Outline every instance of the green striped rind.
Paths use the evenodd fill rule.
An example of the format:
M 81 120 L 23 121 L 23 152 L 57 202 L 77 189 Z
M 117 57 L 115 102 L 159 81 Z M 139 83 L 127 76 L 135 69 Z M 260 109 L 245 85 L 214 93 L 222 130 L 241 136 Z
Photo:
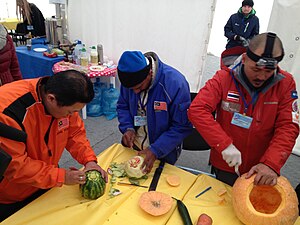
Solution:
M 91 170 L 86 172 L 86 183 L 79 186 L 81 195 L 85 198 L 90 199 L 96 199 L 103 195 L 105 191 L 106 184 L 104 180 L 101 175 L 101 173 L 95 170 Z

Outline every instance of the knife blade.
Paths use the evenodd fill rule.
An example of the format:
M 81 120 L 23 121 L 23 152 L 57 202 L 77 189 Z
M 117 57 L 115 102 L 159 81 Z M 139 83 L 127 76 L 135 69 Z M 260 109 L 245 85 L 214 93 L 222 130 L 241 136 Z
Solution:
M 137 184 L 129 183 L 121 182 L 116 183 L 119 185 L 124 185 L 128 186 L 126 185 L 131 186 L 135 186 L 139 187 L 148 188 L 148 186 L 141 185 Z
M 165 161 L 163 160 L 161 160 L 158 167 L 156 169 L 154 174 L 149 188 L 148 191 L 155 191 L 158 183 L 158 181 L 162 172 L 163 168 L 165 164 Z
M 237 164 L 235 167 L 235 172 L 240 178 L 239 166 Z

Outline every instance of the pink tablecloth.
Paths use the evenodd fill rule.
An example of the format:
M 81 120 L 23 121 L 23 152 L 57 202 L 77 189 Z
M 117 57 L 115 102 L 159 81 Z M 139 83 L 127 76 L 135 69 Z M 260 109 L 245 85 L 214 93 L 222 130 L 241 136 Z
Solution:
M 55 64 L 54 63 L 53 69 L 52 67 L 54 73 L 70 69 L 74 69 L 85 73 L 91 78 L 99 77 L 104 76 L 115 77 L 117 70 L 117 66 L 114 65 L 110 67 L 106 67 L 104 70 L 98 71 L 92 71 L 90 68 L 91 66 L 86 67 L 74 64 L 67 62 L 62 61 Z

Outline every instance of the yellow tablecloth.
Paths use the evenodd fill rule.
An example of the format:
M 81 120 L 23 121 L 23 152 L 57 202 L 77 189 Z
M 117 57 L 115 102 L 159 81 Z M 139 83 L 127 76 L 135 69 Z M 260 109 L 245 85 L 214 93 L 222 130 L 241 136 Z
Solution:
M 16 30 L 16 27 L 19 22 L 22 22 L 20 21 L 16 18 L 5 18 L 7 19 L 0 20 L 0 24 L 1 24 L 7 28 L 7 30 Z
M 122 194 L 113 198 L 109 198 L 108 194 L 109 188 L 109 184 L 107 184 L 105 195 L 96 200 L 87 200 L 80 196 L 78 185 L 70 186 L 64 186 L 60 188 L 54 188 L 49 191 L 1 223 L 1 225 L 22 225 L 26 224 L 61 225 L 84 225 L 103 225 L 149 225 L 156 224 L 181 225 L 183 224 L 177 209 L 175 199 L 172 209 L 167 214 L 157 217 L 150 216 L 139 208 L 138 203 L 138 199 L 142 193 L 148 191 L 148 189 L 139 187 L 129 186 L 114 186 L 122 191 Z M 242 224 L 235 216 L 231 203 L 231 187 L 215 179 L 205 175 L 201 175 L 197 176 L 171 165 L 166 164 L 161 175 L 157 188 L 157 190 L 169 194 L 185 203 L 190 213 L 193 224 L 201 213 L 206 213 L 212 217 L 215 225 L 238 225 Z M 123 162 L 137 153 L 119 144 L 114 144 L 103 152 L 98 157 L 99 165 L 106 170 L 111 162 Z M 181 177 L 181 185 L 177 187 L 172 187 L 167 184 L 166 179 L 166 175 L 175 174 Z M 217 196 L 217 191 L 224 188 L 228 189 L 225 197 L 226 201 L 223 205 L 219 203 L 220 197 Z M 149 174 L 149 178 L 142 184 L 149 186 L 151 182 L 155 169 L 158 165 L 158 160 L 154 166 L 153 171 Z M 194 196 L 209 186 L 213 188 L 198 198 Z M 300 219 L 296 224 L 300 225 Z

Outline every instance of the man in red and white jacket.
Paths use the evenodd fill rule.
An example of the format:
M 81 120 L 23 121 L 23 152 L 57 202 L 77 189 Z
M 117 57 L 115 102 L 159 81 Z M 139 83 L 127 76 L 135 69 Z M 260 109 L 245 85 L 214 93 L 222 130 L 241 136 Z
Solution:
M 297 102 L 297 94 L 295 82 L 292 75 L 280 69 L 277 64 L 283 59 L 284 52 L 281 40 L 273 33 L 264 33 L 254 37 L 251 41 L 247 52 L 240 56 L 230 68 L 219 70 L 205 85 L 200 91 L 190 106 L 188 113 L 189 119 L 211 147 L 210 159 L 216 178 L 228 184 L 233 185 L 239 174 L 247 173 L 246 179 L 255 174 L 255 184 L 275 185 L 281 169 L 290 155 L 299 131 L 299 112 Z M 212 112 L 216 112 L 216 121 L 212 115 Z

